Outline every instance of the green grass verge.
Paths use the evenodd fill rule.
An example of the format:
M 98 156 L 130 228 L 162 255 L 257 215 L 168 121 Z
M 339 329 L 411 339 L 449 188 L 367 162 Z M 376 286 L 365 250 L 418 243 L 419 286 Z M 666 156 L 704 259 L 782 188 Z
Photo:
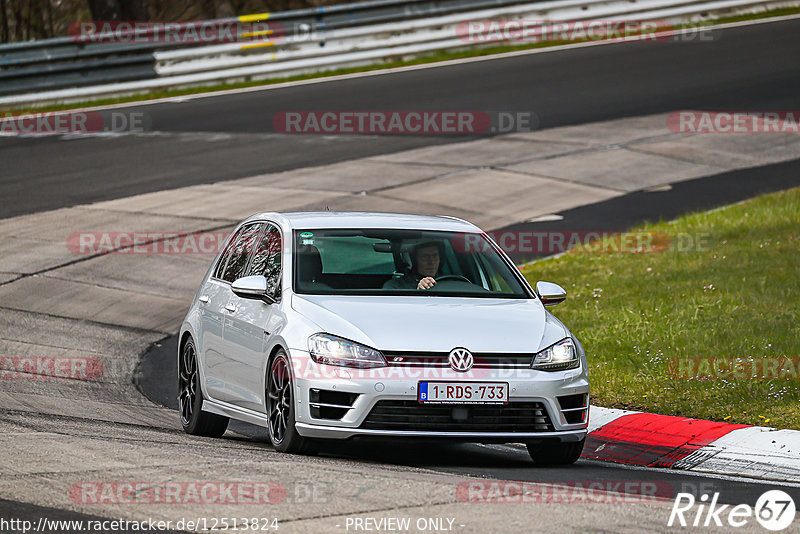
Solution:
M 562 284 L 568 292 L 568 300 L 552 309 L 584 344 L 589 361 L 593 404 L 721 421 L 800 429 L 800 377 L 781 363 L 778 368 L 788 370 L 783 379 L 737 378 L 709 372 L 670 372 L 670 360 L 738 358 L 749 376 L 753 365 L 800 356 L 800 188 L 761 197 L 713 211 L 691 214 L 672 221 L 642 225 L 638 230 L 705 237 L 702 250 L 678 251 L 674 245 L 659 253 L 588 253 L 575 249 L 559 257 L 544 260 L 522 268 L 529 281 L 546 280 Z
M 544 48 L 574 43 L 576 41 L 547 41 L 520 45 L 507 45 L 468 49 L 457 51 L 445 51 L 421 55 L 412 59 L 390 59 L 378 64 L 359 67 L 338 69 L 302 75 L 265 80 L 200 86 L 182 89 L 171 89 L 121 97 L 105 98 L 67 104 L 38 106 L 25 105 L 2 108 L 0 112 L 14 114 L 35 113 L 73 109 L 89 106 L 100 106 L 142 101 L 146 100 L 206 93 L 235 89 L 264 86 L 288 82 L 328 77 L 333 76 L 439 62 L 470 57 L 477 57 L 538 48 Z M 758 13 L 722 18 L 712 21 L 686 24 L 675 29 L 690 28 L 700 28 L 726 23 L 777 17 L 796 14 L 800 14 L 800 7 L 776 9 Z

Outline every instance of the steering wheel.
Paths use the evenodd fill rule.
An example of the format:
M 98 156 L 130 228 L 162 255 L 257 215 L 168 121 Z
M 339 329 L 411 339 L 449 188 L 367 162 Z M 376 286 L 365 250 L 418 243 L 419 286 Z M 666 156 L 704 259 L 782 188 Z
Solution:
M 473 284 L 472 283 L 469 279 L 464 276 L 460 275 L 444 275 L 434 278 L 437 282 L 445 280 L 455 280 L 464 281 L 468 283 Z

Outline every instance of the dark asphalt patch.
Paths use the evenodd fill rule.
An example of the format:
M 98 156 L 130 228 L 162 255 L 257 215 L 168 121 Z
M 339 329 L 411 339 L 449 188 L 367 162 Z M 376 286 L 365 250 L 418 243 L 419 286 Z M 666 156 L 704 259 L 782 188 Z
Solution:
M 672 219 L 691 212 L 704 211 L 731 204 L 759 195 L 800 186 L 800 159 L 762 166 L 732 171 L 671 184 L 670 190 L 636 191 L 604 201 L 559 212 L 563 219 L 557 221 L 517 223 L 497 230 L 492 233 L 513 232 L 575 232 L 598 231 L 621 232 L 643 223 Z M 549 254 L 509 253 L 510 257 L 519 265 Z

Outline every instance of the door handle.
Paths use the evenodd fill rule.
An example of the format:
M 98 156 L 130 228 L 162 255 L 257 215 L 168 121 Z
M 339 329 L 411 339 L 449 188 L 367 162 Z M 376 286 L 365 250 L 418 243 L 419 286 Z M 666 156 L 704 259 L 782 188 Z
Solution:
M 207 295 L 203 295 L 197 298 L 202 303 L 208 303 L 210 299 Z
M 236 312 L 236 308 L 234 305 L 230 304 L 229 304 L 225 306 L 225 308 L 226 310 L 231 313 L 235 313 Z

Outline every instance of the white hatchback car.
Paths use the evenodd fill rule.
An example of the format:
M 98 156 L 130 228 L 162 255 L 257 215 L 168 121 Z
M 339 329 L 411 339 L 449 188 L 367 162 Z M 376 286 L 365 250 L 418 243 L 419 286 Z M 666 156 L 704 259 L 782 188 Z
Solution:
M 190 434 L 222 436 L 231 418 L 267 427 L 272 444 L 281 452 L 305 452 L 322 438 L 437 438 L 490 443 L 525 442 L 535 463 L 573 464 L 580 456 L 587 431 L 589 386 L 586 359 L 580 342 L 544 307 L 564 300 L 566 293 L 557 285 L 539 281 L 535 292 L 501 249 L 476 226 L 456 218 L 382 213 L 324 212 L 263 213 L 248 218 L 237 227 L 207 273 L 181 327 L 179 339 L 179 401 L 182 426 Z

